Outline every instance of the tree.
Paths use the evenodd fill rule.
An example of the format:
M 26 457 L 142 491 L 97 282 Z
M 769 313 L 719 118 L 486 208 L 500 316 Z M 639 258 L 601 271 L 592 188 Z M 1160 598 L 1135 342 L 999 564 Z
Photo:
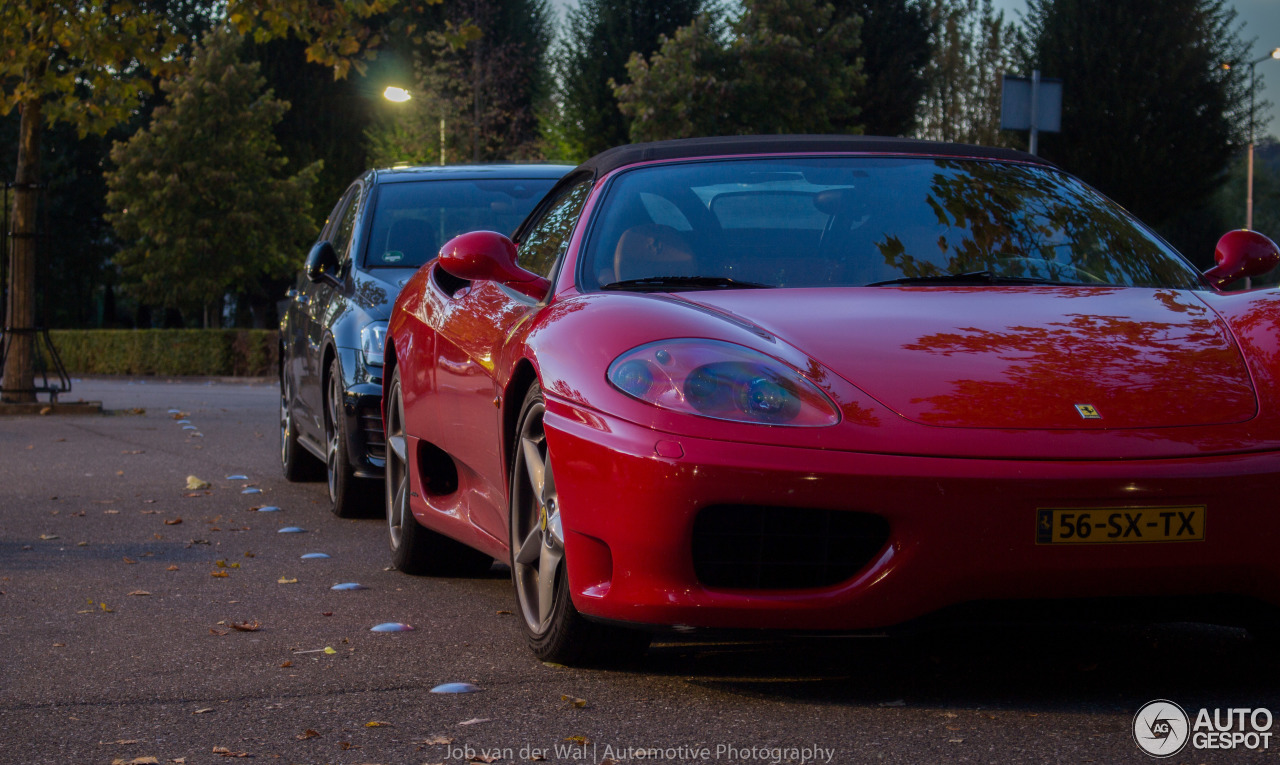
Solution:
M 206 328 L 228 292 L 264 298 L 263 282 L 289 272 L 294 255 L 314 236 L 308 193 L 320 170 L 319 161 L 289 177 L 282 174 L 286 162 L 271 131 L 289 107 L 265 90 L 258 63 L 245 63 L 238 58 L 239 36 L 224 29 L 208 34 L 197 49 L 188 72 L 161 84 L 167 103 L 155 110 L 151 125 L 113 148 L 111 157 L 117 168 L 107 173 L 109 220 L 125 246 L 116 257 L 129 293 L 147 303 L 185 311 L 202 308 Z
M 545 59 L 551 33 L 546 0 L 464 0 L 435 8 L 423 25 L 431 27 L 414 53 L 412 98 L 366 130 L 370 160 L 375 164 L 439 162 L 441 120 L 445 120 L 446 159 L 453 161 L 505 161 L 537 158 L 540 153 L 537 110 L 547 91 Z
M 33 401 L 35 336 L 26 332 L 35 328 L 35 284 L 38 187 L 40 183 L 40 131 L 43 121 L 72 123 L 81 133 L 100 132 L 126 118 L 149 87 L 146 67 L 161 67 L 179 42 L 164 19 L 127 0 L 109 4 L 104 1 L 34 0 L 0 4 L 0 85 L 0 114 L 19 109 L 18 154 L 15 177 L 6 325 L 3 387 L 9 400 Z
M 625 82 L 627 62 L 633 52 L 647 58 L 658 49 L 663 37 L 674 34 L 678 28 L 690 24 L 705 4 L 700 0 L 586 0 L 568 13 L 568 29 L 554 62 L 557 78 L 557 104 L 559 108 L 554 127 L 563 157 L 580 160 L 629 141 L 630 121 L 619 108 L 610 81 Z
M 19 111 L 19 129 L 12 222 L 12 242 L 5 326 L 26 331 L 35 326 L 36 205 L 40 180 L 40 132 L 43 125 L 66 121 L 84 135 L 104 132 L 128 118 L 153 86 L 152 77 L 165 74 L 181 63 L 176 56 L 186 41 L 161 12 L 166 3 L 143 0 L 27 0 L 0 4 L 0 116 Z M 308 59 L 332 66 L 338 77 L 363 63 L 353 58 L 379 42 L 362 20 L 386 11 L 395 0 L 228 0 L 228 18 L 241 30 L 251 30 L 260 42 L 292 32 L 308 42 Z M 33 401 L 34 336 L 27 331 L 5 332 L 4 399 Z
M 1247 130 L 1247 66 L 1224 69 L 1221 64 L 1248 61 L 1248 46 L 1241 40 L 1234 23 L 1235 13 L 1223 0 L 1166 0 L 1158 4 L 1131 0 L 1030 0 L 1026 20 L 1026 68 L 1039 68 L 1043 76 L 1064 78 L 1062 132 L 1042 136 L 1042 154 L 1099 188 L 1140 217 L 1158 226 L 1205 200 L 1222 183 L 1224 172 Z
M 991 0 L 924 0 L 932 31 L 932 57 L 926 70 L 927 87 L 916 132 L 918 138 L 995 146 L 1010 146 L 1018 140 L 1014 134 L 1002 134 L 999 128 L 1001 100 L 1001 74 L 1013 72 L 1018 36 L 1014 26 L 1004 21 L 1003 12 L 994 11 Z
M 860 52 L 866 82 L 860 93 L 859 105 L 866 132 L 873 135 L 897 136 L 909 134 L 914 127 L 927 84 L 926 69 L 931 59 L 931 21 L 928 9 L 923 0 L 834 0 L 837 16 L 857 16 L 862 19 Z
M 744 13 L 730 24 L 727 43 L 718 33 L 710 14 L 702 14 L 691 24 L 676 31 L 648 61 L 634 53 L 626 66 L 632 82 L 614 88 L 622 113 L 632 119 L 631 138 L 638 141 L 703 135 L 861 132 L 856 103 L 864 82 L 858 50 L 860 20 L 856 17 L 837 18 L 833 5 L 815 0 L 744 0 Z

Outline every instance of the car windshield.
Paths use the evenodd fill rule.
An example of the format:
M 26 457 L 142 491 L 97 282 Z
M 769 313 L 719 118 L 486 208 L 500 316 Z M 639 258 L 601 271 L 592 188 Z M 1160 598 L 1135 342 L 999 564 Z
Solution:
M 1178 254 L 1119 207 L 1073 177 L 1046 168 L 1016 163 L 945 158 L 826 157 L 711 160 L 646 166 L 620 173 L 612 182 L 595 221 L 578 278 L 584 288 L 652 291 L 801 287 L 1017 283 L 1202 288 L 1197 272 Z
M 379 188 L 365 260 L 365 267 L 417 268 L 436 255 L 442 244 L 460 233 L 484 229 L 510 234 L 557 180 L 553 178 L 541 179 L 424 180 L 381 184 Z

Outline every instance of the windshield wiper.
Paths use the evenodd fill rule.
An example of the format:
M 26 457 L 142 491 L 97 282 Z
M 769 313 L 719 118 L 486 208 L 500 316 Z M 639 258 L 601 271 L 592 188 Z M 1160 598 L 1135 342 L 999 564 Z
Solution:
M 981 270 L 951 274 L 939 274 L 899 278 L 890 280 L 876 282 L 865 285 L 870 287 L 879 286 L 932 283 L 943 284 L 1068 284 L 1058 280 L 1034 277 L 1005 276 L 997 275 L 989 270 Z
M 661 292 L 679 290 L 727 289 L 750 289 L 773 288 L 770 285 L 738 280 L 726 277 L 700 276 L 660 276 L 623 280 L 603 285 L 599 288 L 605 290 L 650 291 Z

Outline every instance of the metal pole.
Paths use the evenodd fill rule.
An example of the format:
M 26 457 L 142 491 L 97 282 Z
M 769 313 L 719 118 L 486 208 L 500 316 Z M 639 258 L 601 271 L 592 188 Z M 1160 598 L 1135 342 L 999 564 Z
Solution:
M 1030 134 L 1029 153 L 1033 155 L 1038 155 L 1038 127 L 1037 123 L 1038 105 L 1038 92 L 1040 80 L 1040 71 L 1036 69 L 1032 72 L 1031 93 L 1030 118 Z
M 1250 70 L 1250 84 L 1249 137 L 1247 159 L 1247 183 L 1246 206 L 1246 217 L 1245 228 L 1251 230 L 1253 226 L 1253 183 L 1255 128 L 1254 123 L 1256 65 L 1264 58 L 1257 62 L 1252 62 Z

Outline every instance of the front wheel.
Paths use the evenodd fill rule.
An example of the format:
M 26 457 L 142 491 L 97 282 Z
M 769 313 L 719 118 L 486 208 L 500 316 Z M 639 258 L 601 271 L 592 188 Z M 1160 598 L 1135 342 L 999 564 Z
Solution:
M 645 633 L 597 624 L 583 618 L 572 602 L 569 591 L 559 499 L 544 427 L 545 403 L 538 385 L 534 384 L 525 397 L 513 446 L 514 456 L 510 487 L 510 529 L 511 567 L 517 602 L 529 645 L 539 659 L 568 665 L 620 659 L 640 654 L 648 646 L 649 638 Z
M 356 478 L 349 458 L 345 420 L 343 413 L 343 394 L 344 390 L 339 362 L 335 357 L 330 364 L 326 385 L 325 423 L 327 483 L 332 512 L 341 519 L 361 516 L 371 507 L 369 492 L 376 491 L 376 484 Z

